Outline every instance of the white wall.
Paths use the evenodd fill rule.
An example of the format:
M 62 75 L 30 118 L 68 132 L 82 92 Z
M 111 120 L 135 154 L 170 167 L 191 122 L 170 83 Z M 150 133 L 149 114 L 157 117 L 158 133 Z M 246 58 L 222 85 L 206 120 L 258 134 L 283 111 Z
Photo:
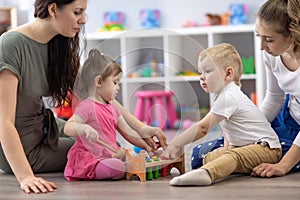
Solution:
M 228 7 L 231 3 L 244 3 L 248 5 L 249 9 L 249 13 L 247 23 L 254 23 L 255 14 L 259 6 L 266 0 L 191 0 L 88 0 L 88 8 L 87 13 L 88 17 L 88 21 L 86 25 L 86 31 L 91 32 L 96 31 L 103 23 L 102 18 L 104 11 L 122 11 L 125 15 L 125 22 L 124 26 L 129 29 L 138 28 L 140 23 L 139 20 L 139 11 L 142 9 L 155 8 L 161 10 L 161 26 L 168 28 L 177 28 L 187 21 L 194 21 L 200 24 L 204 22 L 204 17 L 206 13 L 218 14 L 222 14 L 226 12 Z M 13 5 L 18 7 L 18 24 L 22 24 L 32 19 L 33 17 L 33 6 L 34 0 L 0 0 L 0 5 Z
M 86 26 L 86 31 L 96 31 L 102 24 L 102 16 L 105 11 L 117 10 L 121 11 L 125 13 L 125 27 L 130 28 L 135 28 L 139 27 L 139 23 L 138 14 L 141 9 L 150 8 L 158 8 L 161 12 L 161 23 L 162 27 L 173 28 L 179 27 L 184 23 L 189 20 L 194 21 L 201 24 L 204 20 L 205 13 L 222 14 L 226 12 L 229 4 L 234 3 L 244 3 L 248 5 L 249 9 L 249 14 L 248 23 L 254 23 L 255 15 L 259 7 L 265 0 L 194 0 L 89 0 L 88 15 L 88 22 Z

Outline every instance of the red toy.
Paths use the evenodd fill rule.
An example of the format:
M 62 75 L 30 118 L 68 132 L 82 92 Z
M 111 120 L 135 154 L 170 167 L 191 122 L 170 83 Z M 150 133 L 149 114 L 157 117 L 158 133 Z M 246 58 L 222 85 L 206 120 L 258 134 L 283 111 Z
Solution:
M 73 114 L 72 103 L 72 97 L 71 93 L 68 93 L 67 97 L 68 101 L 64 101 L 62 104 L 62 106 L 53 108 L 53 111 L 56 116 L 57 117 L 65 120 L 69 119 L 72 115 Z

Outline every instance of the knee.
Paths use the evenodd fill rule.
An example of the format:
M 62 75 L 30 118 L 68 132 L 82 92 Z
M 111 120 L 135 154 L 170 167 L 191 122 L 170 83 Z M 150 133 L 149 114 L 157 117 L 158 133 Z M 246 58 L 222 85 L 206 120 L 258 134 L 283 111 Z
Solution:
M 111 160 L 110 158 L 109 166 L 111 174 L 111 178 L 114 179 L 120 179 L 124 177 L 125 173 L 126 167 L 123 161 L 119 159 L 113 158 Z

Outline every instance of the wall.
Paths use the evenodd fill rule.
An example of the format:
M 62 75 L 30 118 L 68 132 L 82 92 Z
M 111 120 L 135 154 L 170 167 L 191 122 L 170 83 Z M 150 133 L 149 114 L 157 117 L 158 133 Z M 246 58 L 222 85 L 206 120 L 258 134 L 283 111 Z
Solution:
M 102 26 L 102 18 L 104 11 L 117 10 L 124 12 L 126 19 L 125 23 L 125 27 L 130 28 L 139 28 L 139 10 L 147 8 L 158 8 L 161 12 L 161 23 L 162 27 L 171 28 L 175 28 L 179 27 L 188 20 L 197 22 L 198 23 L 203 23 L 205 19 L 204 20 L 205 13 L 222 14 L 226 12 L 229 4 L 234 3 L 246 3 L 249 7 L 249 16 L 247 22 L 250 23 L 254 23 L 255 19 L 255 14 L 259 6 L 266 1 L 262 0 L 191 0 L 89 0 L 88 17 L 88 22 L 86 26 L 86 31 L 96 31 L 98 27 Z
M 247 23 L 254 23 L 255 18 L 255 14 L 258 8 L 266 0 L 189 0 L 88 0 L 88 8 L 87 13 L 88 17 L 88 21 L 86 25 L 86 31 L 91 32 L 96 31 L 103 23 L 102 18 L 104 11 L 122 11 L 125 15 L 125 27 L 131 29 L 139 27 L 139 12 L 141 9 L 156 8 L 161 11 L 161 26 L 168 28 L 177 28 L 187 21 L 194 21 L 198 23 L 204 23 L 204 19 L 205 13 L 221 14 L 226 12 L 229 4 L 234 3 L 244 3 L 248 5 L 249 9 L 249 13 Z M 13 5 L 18 7 L 18 16 L 19 24 L 25 23 L 33 18 L 33 6 L 34 0 L 0 0 L 0 5 Z

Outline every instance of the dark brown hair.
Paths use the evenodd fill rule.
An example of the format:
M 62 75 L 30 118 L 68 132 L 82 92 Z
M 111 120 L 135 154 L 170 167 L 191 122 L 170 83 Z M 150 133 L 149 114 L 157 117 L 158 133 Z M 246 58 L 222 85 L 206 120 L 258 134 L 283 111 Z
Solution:
M 48 46 L 48 65 L 49 67 L 48 80 L 50 91 L 50 95 L 52 96 L 53 104 L 57 106 L 61 106 L 64 101 L 70 101 L 66 98 L 69 91 L 72 93 L 73 86 L 80 66 L 80 39 L 79 34 L 72 38 L 68 37 L 58 34 L 49 41 Z M 34 17 L 44 19 L 51 17 L 48 11 L 48 6 L 54 2 L 59 10 L 60 9 L 76 0 L 36 0 L 34 4 L 35 9 L 34 13 Z M 84 36 L 84 29 L 83 25 L 81 30 Z M 81 46 L 85 47 L 85 44 Z
M 87 98 L 89 94 L 90 89 L 94 90 L 95 77 L 99 75 L 101 75 L 101 81 L 103 81 L 108 77 L 112 75 L 115 76 L 122 72 L 122 69 L 120 64 L 115 62 L 112 58 L 102 53 L 97 49 L 91 49 L 89 52 L 88 57 L 85 61 L 79 74 L 78 79 L 75 84 L 74 91 L 79 99 L 81 100 Z

